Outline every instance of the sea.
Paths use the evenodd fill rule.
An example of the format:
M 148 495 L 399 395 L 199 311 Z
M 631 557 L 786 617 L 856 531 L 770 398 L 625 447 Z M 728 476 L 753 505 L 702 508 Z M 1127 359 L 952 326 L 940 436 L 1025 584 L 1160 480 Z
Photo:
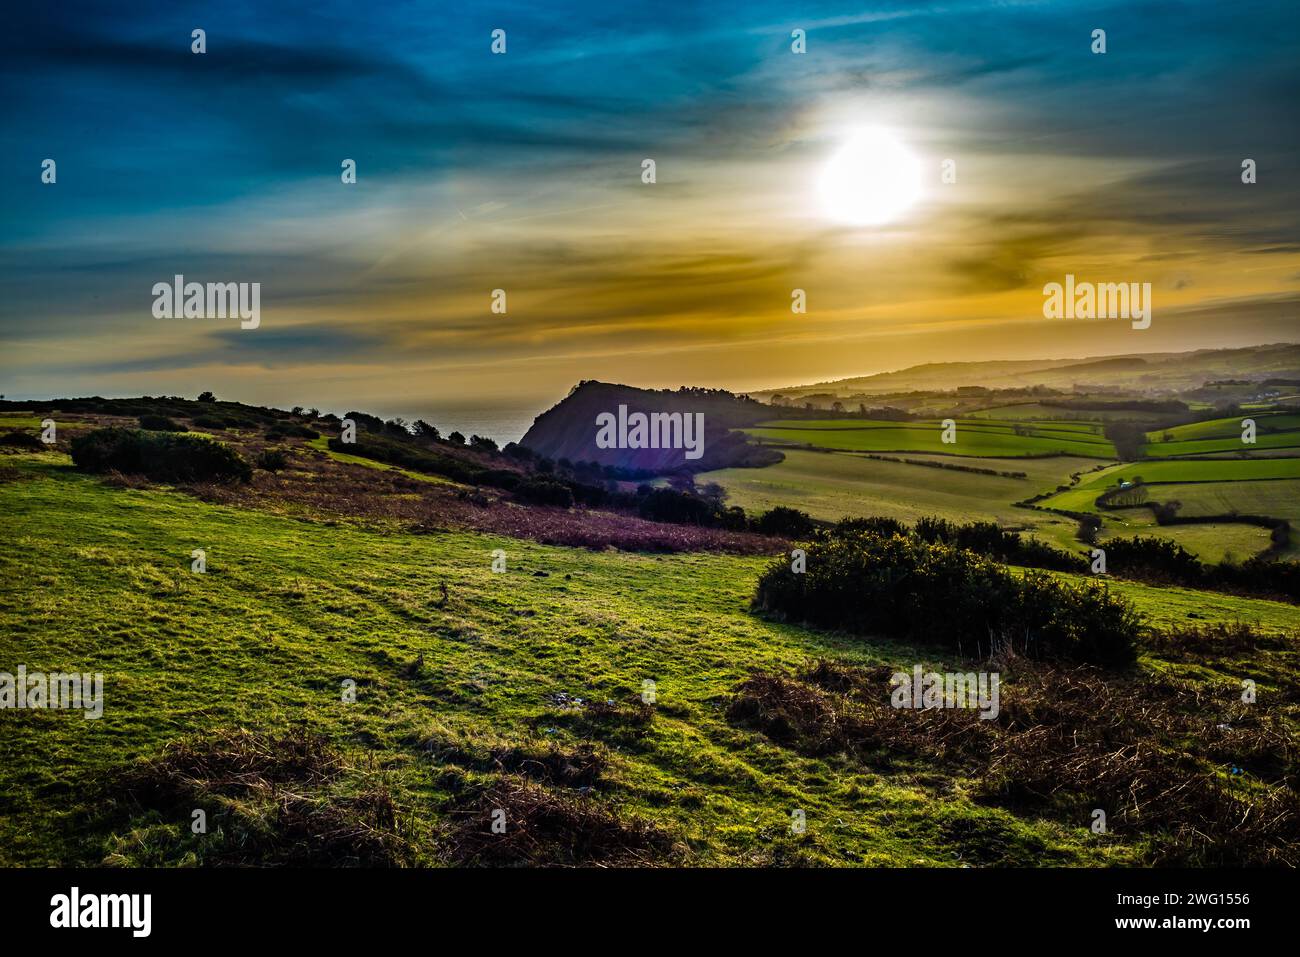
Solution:
M 531 426 L 535 418 L 551 406 L 553 402 L 541 402 L 530 405 L 479 403 L 451 404 L 443 403 L 424 408 L 394 412 L 408 422 L 423 419 L 436 427 L 443 436 L 457 430 L 467 438 L 477 434 L 495 440 L 501 447 L 507 443 L 520 441 Z M 385 413 L 384 418 L 392 417 Z

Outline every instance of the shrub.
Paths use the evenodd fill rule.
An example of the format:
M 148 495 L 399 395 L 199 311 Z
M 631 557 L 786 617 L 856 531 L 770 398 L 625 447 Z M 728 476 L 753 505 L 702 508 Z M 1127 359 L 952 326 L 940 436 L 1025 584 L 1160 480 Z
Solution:
M 287 457 L 283 449 L 268 449 L 261 452 L 256 459 L 257 468 L 271 472 L 277 472 L 287 467 Z
M 167 417 L 159 415 L 143 415 L 139 417 L 139 425 L 144 430 L 174 432 L 187 432 L 188 428 Z
M 786 506 L 777 506 L 764 513 L 753 522 L 755 530 L 763 534 L 785 536 L 791 538 L 805 538 L 811 535 L 815 527 L 815 523 L 807 513 Z
M 573 493 L 567 485 L 535 477 L 531 477 L 518 484 L 513 494 L 522 501 L 533 504 L 569 507 L 573 505 Z
M 888 537 L 892 535 L 907 535 L 907 527 L 902 523 L 892 518 L 879 516 L 851 518 L 842 519 L 832 528 L 831 535 L 843 535 L 855 532 L 871 532 Z
M 936 517 L 923 517 L 915 523 L 915 535 L 925 541 L 947 543 L 1005 563 L 1060 570 L 1087 571 L 1087 563 L 1079 556 L 1059 550 L 1036 540 L 1022 538 L 1019 533 L 1004 530 L 995 523 L 978 521 L 960 525 Z
M 827 535 L 809 547 L 806 572 L 794 573 L 785 557 L 778 560 L 761 575 L 753 605 L 791 620 L 862 634 L 901 637 L 962 655 L 991 655 L 1007 648 L 1031 658 L 1074 661 L 1113 666 L 1132 661 L 1141 621 L 1130 605 L 1098 583 L 1074 585 L 1037 572 L 1018 578 L 990 559 L 946 542 L 929 542 L 916 535 L 881 535 L 870 531 Z
M 520 473 L 506 469 L 488 469 L 479 474 L 476 478 L 476 484 L 512 491 L 517 488 L 523 478 Z
M 654 521 L 701 525 L 717 525 L 717 512 L 716 507 L 704 499 L 687 492 L 680 492 L 673 489 L 660 487 L 652 489 L 639 499 L 638 510 L 641 517 Z
M 1190 584 L 1198 583 L 1202 574 L 1202 566 L 1198 559 L 1181 545 L 1168 539 L 1148 536 L 1129 538 L 1111 538 L 1103 543 L 1109 571 L 1122 577 Z
M 14 448 L 32 450 L 41 450 L 46 447 L 39 437 L 30 433 L 21 431 L 9 431 L 0 436 L 0 445 Z
M 270 439 L 279 439 L 293 437 L 312 439 L 318 438 L 320 433 L 306 426 L 288 423 L 278 423 L 267 430 L 266 437 Z
M 175 482 L 214 481 L 249 481 L 252 473 L 251 467 L 236 451 L 219 442 L 196 436 L 118 428 L 105 428 L 75 437 L 71 444 L 72 458 L 77 467 L 87 472 L 106 472 L 112 470 L 129 474 L 143 474 L 156 481 Z

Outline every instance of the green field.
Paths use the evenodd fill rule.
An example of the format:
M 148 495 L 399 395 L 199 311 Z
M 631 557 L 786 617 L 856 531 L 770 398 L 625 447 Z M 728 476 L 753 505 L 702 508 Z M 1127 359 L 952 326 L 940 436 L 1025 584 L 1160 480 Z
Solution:
M 1210 420 L 1149 432 L 1144 450 L 1148 457 L 1162 458 L 1190 455 L 1243 452 L 1251 454 L 1257 451 L 1295 449 L 1300 456 L 1300 415 L 1277 412 L 1255 412 L 1245 415 Z M 1257 430 L 1254 444 L 1242 443 L 1242 421 L 1245 417 L 1255 420 Z
M 1270 546 L 1267 529 L 1231 522 L 1200 526 L 1158 526 L 1147 510 L 1101 511 L 1095 505 L 1096 497 L 1122 480 L 1140 478 L 1151 487 L 1153 500 L 1185 499 L 1193 483 L 1213 483 L 1219 503 L 1234 489 L 1254 489 L 1236 493 L 1236 505 L 1226 504 L 1222 511 L 1188 510 L 1187 515 L 1238 513 L 1290 518 L 1296 511 L 1291 481 L 1300 480 L 1300 458 L 1162 459 L 1098 467 L 1096 458 L 1072 457 L 1009 460 L 1000 456 L 1017 445 L 1043 441 L 1048 430 L 1078 437 L 1090 451 L 1100 448 L 1095 423 L 1054 422 L 1035 427 L 1034 437 L 1015 436 L 1005 423 L 991 423 L 994 432 L 981 434 L 980 440 L 996 449 L 989 457 L 897 452 L 887 454 L 1008 471 L 1025 471 L 1030 478 L 1019 480 L 873 460 L 842 451 L 890 447 L 903 436 L 921 446 L 916 427 L 900 429 L 893 423 L 822 419 L 808 424 L 786 419 L 750 431 L 769 441 L 806 441 L 823 448 L 843 450 L 833 453 L 785 448 L 786 461 L 760 469 L 730 469 L 701 474 L 698 480 L 719 482 L 730 494 L 730 501 L 753 513 L 780 505 L 802 509 L 817 519 L 832 520 L 850 516 L 885 515 L 909 522 L 930 514 L 956 521 L 982 519 L 1023 530 L 1062 549 L 1079 551 L 1074 520 L 1046 512 L 1012 508 L 1013 503 L 1069 482 L 1071 474 L 1082 473 L 1078 485 L 1038 503 L 1045 508 L 1105 515 L 1104 535 L 1148 533 L 1175 540 L 1207 562 L 1251 557 Z M 1223 428 L 1223 421 L 1190 425 L 1202 434 Z M 1280 556 L 1289 559 L 1300 552 L 1294 544 Z
M 1095 488 L 1098 494 L 1121 479 L 1130 480 L 1139 476 L 1147 483 L 1235 482 L 1300 478 L 1300 459 L 1284 458 L 1264 459 L 1222 459 L 1134 462 L 1089 474 L 1081 479 L 1080 488 L 1090 489 Z
M 1092 840 L 1085 820 L 1074 826 L 973 803 L 965 795 L 960 772 L 901 762 L 883 774 L 843 756 L 808 757 L 727 723 L 721 704 L 753 668 L 793 669 L 819 657 L 899 666 L 932 660 L 921 650 L 777 624 L 747 610 L 757 575 L 768 559 L 705 554 L 649 555 L 570 549 L 471 533 L 404 534 L 393 527 L 322 523 L 210 504 L 173 491 L 116 488 L 68 469 L 65 458 L 12 455 L 23 476 L 0 484 L 9 534 L 0 543 L 0 626 L 6 636 L 0 669 L 103 671 L 106 709 L 98 722 L 67 712 L 0 711 L 0 864 L 170 864 L 203 862 L 207 839 L 152 811 L 121 819 L 102 810 L 129 763 L 181 737 L 238 727 L 274 732 L 305 726 L 341 744 L 366 785 L 390 788 L 423 863 L 439 863 L 440 832 L 464 787 L 490 773 L 455 756 L 502 747 L 571 747 L 590 734 L 557 699 L 635 699 L 647 679 L 657 683 L 655 716 L 643 735 L 614 741 L 594 800 L 670 831 L 690 864 L 757 865 L 783 862 L 959 866 L 970 848 L 945 836 L 973 830 L 995 836 L 986 863 L 1055 864 L 1136 864 L 1139 845 Z M 1160 626 L 1216 618 L 1255 622 L 1263 631 L 1300 632 L 1300 607 L 1118 582 L 1113 584 Z M 792 807 L 806 812 L 809 834 L 792 838 L 787 825 Z M 190 572 L 193 548 L 207 549 L 208 573 Z M 358 683 L 355 704 L 340 699 L 344 679 Z M 492 551 L 509 556 L 505 574 L 491 572 Z
M 866 420 L 789 420 L 764 423 L 744 431 L 755 438 L 768 443 L 805 445 L 839 451 L 945 453 L 959 456 L 1018 457 L 1056 453 L 1103 458 L 1113 457 L 1113 446 L 1096 431 L 1097 426 L 1086 423 L 1016 423 L 974 419 L 956 419 L 956 440 L 952 443 L 943 443 L 941 421 L 903 423 Z M 1027 434 L 1015 435 L 1015 427 L 1027 430 Z
M 1255 556 L 1270 546 L 1270 531 L 1260 526 L 1237 523 L 1217 523 L 1159 526 L 1150 517 L 1150 512 L 1143 510 L 1127 510 L 1119 513 L 1108 513 L 1105 526 L 1106 534 L 1101 539 L 1103 546 L 1106 538 L 1115 536 L 1128 537 L 1136 535 L 1155 536 L 1176 542 L 1205 562 L 1216 563 L 1225 559 L 1239 562 Z
M 1242 430 L 1241 423 L 1243 418 L 1251 418 L 1256 422 L 1258 433 L 1300 431 L 1300 414 L 1276 412 L 1259 412 L 1254 414 L 1208 420 L 1146 433 L 1149 442 L 1161 442 L 1167 432 L 1171 437 L 1169 441 L 1180 442 L 1219 438 L 1239 439 Z
M 43 420 L 52 417 L 47 415 L 37 416 L 33 415 L 6 413 L 0 413 L 0 429 L 40 429 Z M 64 427 L 68 422 L 55 416 L 56 429 Z
M 1018 403 L 1010 405 L 993 407 L 966 413 L 969 418 L 988 418 L 1012 421 L 1021 420 L 1056 424 L 1058 419 L 1071 423 L 1095 425 L 1100 422 L 1123 421 L 1148 421 L 1155 417 L 1152 413 L 1130 410 L 1074 410 L 1050 406 L 1039 403 Z
M 1192 517 L 1231 514 L 1256 515 L 1285 519 L 1291 522 L 1293 530 L 1291 545 L 1279 556 L 1290 561 L 1300 559 L 1300 503 L 1300 480 L 1279 479 L 1247 482 L 1212 482 L 1189 484 L 1160 484 L 1149 487 L 1150 495 L 1157 501 L 1177 500 L 1182 504 L 1178 515 Z M 1215 526 L 1185 526 L 1185 528 L 1220 528 Z
M 1056 545 L 1070 543 L 1076 527 L 1075 521 L 1046 513 L 1014 508 L 1012 503 L 1069 481 L 1070 474 L 1096 465 L 1093 459 L 1057 457 L 1010 463 L 1003 459 L 962 459 L 960 464 L 1006 471 L 1026 471 L 1028 479 L 1007 478 L 872 459 L 857 455 L 786 449 L 784 462 L 758 469 L 729 469 L 699 474 L 697 482 L 717 482 L 729 491 L 728 503 L 741 505 L 748 512 L 761 512 L 780 505 L 800 509 L 819 519 L 831 521 L 846 517 L 886 515 L 909 523 L 929 514 L 964 523 L 977 516 L 1015 527 L 1030 527 Z M 922 460 L 952 462 L 948 456 L 908 456 Z
M 1064 511 L 1093 513 L 1104 516 L 1104 537 L 1112 535 L 1155 535 L 1178 542 L 1204 561 L 1216 562 L 1228 556 L 1241 561 L 1270 547 L 1269 530 L 1259 526 L 1228 522 L 1197 525 L 1157 525 L 1151 511 L 1145 508 L 1110 510 L 1097 508 L 1096 498 L 1123 478 L 1129 480 L 1139 477 L 1145 482 L 1147 499 L 1158 504 L 1175 500 L 1184 503 L 1178 514 L 1191 517 L 1236 514 L 1288 519 L 1300 530 L 1300 510 L 1297 506 L 1297 493 L 1300 489 L 1300 460 L 1294 459 L 1210 460 L 1141 462 L 1121 465 L 1083 475 L 1077 486 L 1040 502 L 1041 506 Z M 1292 561 L 1300 554 L 1294 531 L 1291 545 L 1277 556 Z

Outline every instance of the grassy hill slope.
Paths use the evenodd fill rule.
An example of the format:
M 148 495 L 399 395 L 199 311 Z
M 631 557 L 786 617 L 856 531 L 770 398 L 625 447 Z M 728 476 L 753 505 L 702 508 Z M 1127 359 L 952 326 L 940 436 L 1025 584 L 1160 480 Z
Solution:
M 599 751 L 608 766 L 587 784 L 591 802 L 622 820 L 648 822 L 672 837 L 671 859 L 692 863 L 1073 864 L 1135 862 L 1138 845 L 1094 838 L 1086 830 L 979 805 L 964 796 L 960 773 L 901 758 L 885 773 L 839 756 L 804 756 L 727 723 L 723 705 L 752 669 L 788 670 L 825 655 L 851 662 L 909 665 L 929 656 L 890 642 L 866 643 L 764 620 L 747 611 L 762 558 L 697 553 L 668 556 L 591 552 L 463 531 L 417 535 L 210 504 L 169 490 L 120 488 L 71 471 L 56 455 L 10 457 L 21 466 L 0 487 L 9 532 L 0 544 L 0 627 L 7 637 L 0 669 L 103 671 L 106 679 L 104 717 L 97 722 L 59 711 L 0 712 L 0 864 L 191 863 L 213 859 L 241 812 L 239 804 L 207 804 L 215 830 L 204 838 L 189 834 L 189 819 L 114 803 L 134 759 L 158 756 L 171 741 L 239 727 L 270 735 L 301 727 L 333 741 L 354 767 L 349 792 L 322 800 L 346 802 L 382 788 L 418 863 L 442 863 L 478 785 L 500 779 L 502 754 Z M 1204 596 L 1125 585 L 1124 591 L 1168 621 L 1205 613 Z M 1233 616 L 1257 617 L 1272 631 L 1300 629 L 1295 607 L 1217 597 Z M 649 717 L 634 718 L 644 681 L 656 681 L 657 701 Z M 788 822 L 795 807 L 807 814 L 808 834 L 791 836 Z M 189 571 L 193 548 L 207 550 L 207 574 Z M 340 700 L 345 678 L 358 684 L 355 704 Z M 491 571 L 492 551 L 507 555 L 507 572 Z

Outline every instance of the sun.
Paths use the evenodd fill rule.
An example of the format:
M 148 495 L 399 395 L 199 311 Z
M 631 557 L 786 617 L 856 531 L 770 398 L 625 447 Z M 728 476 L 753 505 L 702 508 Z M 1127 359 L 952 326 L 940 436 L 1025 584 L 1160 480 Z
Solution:
M 825 212 L 833 219 L 858 226 L 877 226 L 896 220 L 919 199 L 921 192 L 921 167 L 919 161 L 896 137 L 880 128 L 858 130 L 826 164 L 820 176 L 819 191 Z

